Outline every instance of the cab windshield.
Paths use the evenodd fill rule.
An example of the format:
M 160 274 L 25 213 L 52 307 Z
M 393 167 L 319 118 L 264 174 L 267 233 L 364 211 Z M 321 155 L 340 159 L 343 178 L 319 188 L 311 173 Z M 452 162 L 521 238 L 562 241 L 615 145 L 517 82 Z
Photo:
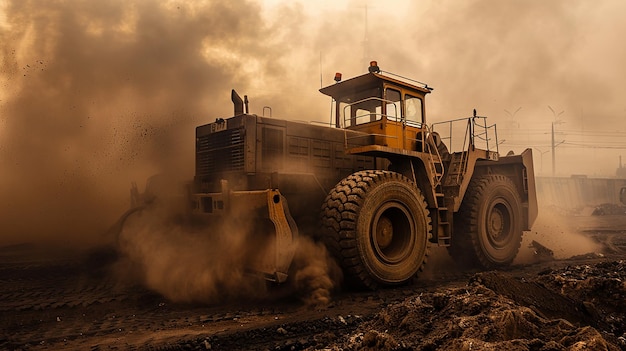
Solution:
M 348 127 L 378 121 L 386 117 L 387 121 L 402 122 L 419 128 L 423 122 L 422 101 L 420 97 L 406 93 L 404 95 L 404 102 L 402 99 L 402 92 L 396 89 L 388 88 L 385 91 L 384 98 L 380 98 L 378 93 L 379 89 L 371 89 L 342 100 L 339 104 L 340 119 L 343 123 L 343 127 Z

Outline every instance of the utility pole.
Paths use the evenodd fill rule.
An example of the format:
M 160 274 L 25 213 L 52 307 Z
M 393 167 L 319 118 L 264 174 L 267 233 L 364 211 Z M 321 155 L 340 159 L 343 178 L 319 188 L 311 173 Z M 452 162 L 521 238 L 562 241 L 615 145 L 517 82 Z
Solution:
M 554 122 L 552 122 L 552 177 L 554 177 L 554 175 L 556 172 L 556 157 L 554 153 L 555 149 L 556 149 L 556 145 L 554 145 Z
M 556 172 L 556 161 L 555 152 L 556 146 L 557 146 L 562 143 L 564 142 L 562 141 L 558 144 L 555 143 L 555 136 L 554 127 L 555 123 L 559 124 L 563 122 L 561 120 L 557 120 L 557 117 L 564 113 L 564 110 L 558 113 L 550 106 L 548 104 L 548 107 L 552 113 L 554 118 L 554 120 L 551 124 L 551 138 L 552 160 L 552 177 L 554 177 Z

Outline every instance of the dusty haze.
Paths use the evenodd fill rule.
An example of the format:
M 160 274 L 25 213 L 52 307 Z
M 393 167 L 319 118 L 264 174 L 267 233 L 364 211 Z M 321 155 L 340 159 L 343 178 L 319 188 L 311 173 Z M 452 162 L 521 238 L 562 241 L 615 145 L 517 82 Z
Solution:
M 132 212 L 125 221 L 121 231 L 114 232 L 118 258 L 110 271 L 122 281 L 141 282 L 174 302 L 211 304 L 227 300 L 276 298 L 276 291 L 272 289 L 273 294 L 267 294 L 267 283 L 260 274 L 253 272 L 255 267 L 261 268 L 276 263 L 275 241 L 267 234 L 274 235 L 265 224 L 271 223 L 269 219 L 256 216 L 248 207 L 231 204 L 228 211 L 229 219 L 224 221 L 214 218 L 207 222 L 198 223 L 198 218 L 190 218 L 187 200 L 182 196 L 179 182 L 166 176 L 159 176 L 151 181 L 150 192 L 156 197 L 147 208 Z M 290 278 L 284 293 L 296 296 L 306 305 L 312 308 L 326 307 L 330 301 L 331 293 L 341 284 L 342 276 L 340 269 L 322 244 L 315 242 L 300 230 L 300 235 L 295 234 L 293 242 L 293 262 L 288 271 Z
M 193 176 L 194 127 L 233 113 L 228 95 L 232 87 L 251 98 L 251 112 L 261 114 L 263 106 L 272 106 L 274 116 L 300 120 L 328 121 L 329 101 L 316 90 L 331 83 L 335 70 L 343 73 L 345 78 L 364 72 L 368 61 L 376 58 L 383 69 L 430 83 L 435 89 L 426 102 L 429 122 L 468 116 L 474 108 L 500 126 L 503 152 L 535 147 L 535 173 L 550 174 L 550 125 L 556 121 L 557 174 L 613 175 L 626 144 L 625 97 L 626 49 L 623 44 L 625 2 L 619 0 L 579 1 L 562 0 L 498 1 L 322 1 L 314 7 L 309 2 L 215 1 L 54 1 L 0 0 L 0 225 L 2 244 L 37 241 L 90 245 L 100 240 L 100 235 L 128 206 L 128 190 L 131 180 L 141 183 L 151 174 L 165 170 L 189 179 Z

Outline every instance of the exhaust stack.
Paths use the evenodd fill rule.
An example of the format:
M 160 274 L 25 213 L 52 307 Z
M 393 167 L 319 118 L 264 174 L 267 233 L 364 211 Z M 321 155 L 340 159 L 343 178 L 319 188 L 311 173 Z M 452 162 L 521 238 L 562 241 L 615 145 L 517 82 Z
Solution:
M 231 99 L 234 105 L 234 116 L 242 115 L 244 112 L 244 103 L 242 99 L 237 93 L 234 89 L 232 89 L 231 94 Z

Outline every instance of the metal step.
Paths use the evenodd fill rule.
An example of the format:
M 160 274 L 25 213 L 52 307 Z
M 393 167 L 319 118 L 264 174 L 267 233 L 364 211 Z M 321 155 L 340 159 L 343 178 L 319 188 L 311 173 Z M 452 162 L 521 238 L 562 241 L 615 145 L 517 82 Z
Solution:
M 441 246 L 450 246 L 451 231 L 451 227 L 448 221 L 448 216 L 449 214 L 448 209 L 445 203 L 445 196 L 442 191 L 442 187 L 438 186 L 435 194 L 437 203 L 438 225 L 437 231 L 438 245 Z
M 443 163 L 439 162 L 435 162 L 437 163 L 434 163 L 435 167 L 435 173 L 439 176 L 443 175 L 444 171 Z
M 444 193 L 438 192 L 434 195 L 436 196 L 436 200 L 438 208 L 446 207 L 445 206 L 444 197 Z M 437 190 L 440 191 L 440 189 Z
M 446 222 L 444 223 L 440 223 L 439 228 L 438 245 L 441 246 L 445 247 L 450 246 L 451 237 L 450 234 L 450 223 Z
M 445 179 L 445 186 L 454 186 L 462 183 L 464 170 L 462 169 L 462 165 L 465 152 L 461 153 L 457 153 L 453 154 L 452 159 L 450 162 L 450 165 L 448 169 L 448 173 Z

